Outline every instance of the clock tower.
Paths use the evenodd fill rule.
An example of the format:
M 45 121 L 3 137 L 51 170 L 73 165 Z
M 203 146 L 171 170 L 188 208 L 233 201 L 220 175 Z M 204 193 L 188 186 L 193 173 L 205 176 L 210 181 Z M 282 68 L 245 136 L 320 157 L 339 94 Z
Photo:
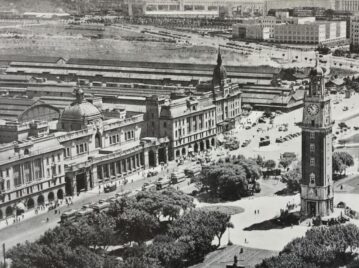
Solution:
M 310 79 L 309 92 L 307 92 L 304 99 L 303 122 L 299 124 L 302 129 L 302 170 L 301 193 L 301 214 L 305 217 L 326 216 L 333 212 L 333 192 L 332 169 L 332 130 L 331 107 L 331 103 L 329 94 L 325 88 L 325 82 L 323 70 L 319 67 L 318 58 L 315 66 L 310 72 Z

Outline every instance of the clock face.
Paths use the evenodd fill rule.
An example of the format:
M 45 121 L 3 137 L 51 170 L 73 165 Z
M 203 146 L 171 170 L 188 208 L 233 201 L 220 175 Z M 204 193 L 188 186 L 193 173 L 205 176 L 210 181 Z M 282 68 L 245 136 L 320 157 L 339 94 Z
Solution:
M 310 104 L 307 108 L 308 114 L 312 116 L 316 115 L 319 111 L 319 106 L 315 104 Z

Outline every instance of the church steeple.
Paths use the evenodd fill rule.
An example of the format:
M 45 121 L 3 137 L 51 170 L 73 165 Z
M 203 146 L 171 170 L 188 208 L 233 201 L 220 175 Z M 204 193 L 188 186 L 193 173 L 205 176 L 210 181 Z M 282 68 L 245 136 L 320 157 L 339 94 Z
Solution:
M 220 48 L 218 50 L 217 62 L 217 66 L 222 66 L 222 58 Z
M 218 49 L 217 64 L 214 69 L 213 74 L 212 83 L 213 87 L 218 86 L 216 85 L 222 86 L 222 85 L 227 77 L 226 69 L 225 68 L 222 64 L 222 57 L 221 53 L 220 48 Z

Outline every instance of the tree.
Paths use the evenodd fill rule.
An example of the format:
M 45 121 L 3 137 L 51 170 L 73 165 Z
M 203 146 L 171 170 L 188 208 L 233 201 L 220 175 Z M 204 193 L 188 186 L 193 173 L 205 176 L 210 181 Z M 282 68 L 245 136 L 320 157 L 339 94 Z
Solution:
M 334 152 L 333 155 L 332 159 L 333 171 L 334 172 L 341 174 L 346 172 L 347 167 L 353 166 L 354 164 L 354 160 L 352 156 L 349 153 L 345 152 Z
M 186 255 L 187 258 L 190 263 L 193 263 L 203 259 L 205 255 L 209 253 L 212 249 L 212 241 L 216 234 L 216 229 L 211 226 L 213 219 L 208 211 L 198 210 L 193 210 L 183 215 L 181 218 L 173 222 L 169 229 L 168 234 L 173 237 L 176 241 L 185 243 L 188 247 L 188 251 Z
M 218 243 L 217 247 L 221 246 L 221 239 L 227 228 L 234 228 L 234 225 L 230 222 L 231 216 L 225 213 L 218 211 L 209 211 L 208 214 L 209 219 L 211 228 L 213 228 L 215 235 L 218 239 Z
M 268 169 L 266 170 L 270 170 L 276 167 L 276 162 L 273 160 L 268 160 L 264 163 L 264 167 Z
M 292 161 L 293 160 L 287 159 L 281 159 L 279 163 L 279 165 L 280 165 L 285 169 L 286 169 L 291 165 Z
M 100 256 L 88 249 L 82 246 L 77 247 L 73 249 L 64 244 L 42 245 L 38 243 L 31 243 L 27 242 L 24 244 L 19 244 L 8 251 L 6 256 L 12 260 L 12 264 L 11 267 L 18 268 L 26 268 L 30 267 L 45 268 L 97 268 L 101 268 L 103 264 L 103 260 Z
M 208 187 L 212 196 L 219 197 L 225 200 L 235 200 L 239 198 L 248 194 L 248 184 L 246 178 L 246 174 L 245 170 L 242 166 L 229 163 L 220 164 L 209 166 L 202 170 L 201 183 L 206 187 Z
M 326 226 L 313 228 L 307 231 L 305 237 L 297 238 L 288 243 L 280 253 L 279 256 L 263 260 L 262 263 L 256 266 L 257 268 L 292 267 L 341 267 L 351 263 L 356 255 L 352 254 L 359 242 L 359 228 L 351 223 L 346 225 L 336 225 L 329 227 Z
M 162 234 L 161 238 L 155 237 L 154 242 L 147 248 L 146 252 L 146 256 L 151 258 L 158 259 L 164 267 L 175 267 L 180 268 L 185 266 L 186 255 L 187 255 L 190 249 L 189 245 L 181 241 L 177 241 L 173 238 L 168 236 L 163 236 Z
M 122 214 L 117 217 L 116 222 L 116 230 L 125 241 L 130 242 L 134 241 L 140 244 L 153 237 L 154 234 L 158 231 L 159 227 L 159 220 L 154 216 L 143 210 L 132 208 L 130 208 L 125 210 Z

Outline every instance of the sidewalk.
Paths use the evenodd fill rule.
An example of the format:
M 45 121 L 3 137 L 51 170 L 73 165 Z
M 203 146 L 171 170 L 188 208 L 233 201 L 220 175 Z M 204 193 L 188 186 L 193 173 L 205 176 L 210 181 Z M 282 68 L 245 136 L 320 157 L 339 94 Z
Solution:
M 16 225 L 18 223 L 26 220 L 36 216 L 42 215 L 48 213 L 55 213 L 55 209 L 59 212 L 56 212 L 59 214 L 65 210 L 70 209 L 72 205 L 68 206 L 64 199 L 61 204 L 54 209 L 49 209 L 50 206 L 44 206 L 44 210 L 37 209 L 38 213 L 36 215 L 36 208 L 25 211 L 22 215 L 9 217 L 0 221 L 0 230 L 12 225 Z M 99 185 L 91 189 L 86 192 L 82 193 L 79 196 L 75 195 L 71 197 L 72 204 L 78 203 L 82 200 L 94 195 L 98 195 L 99 193 L 103 193 L 103 185 Z M 129 185 L 132 183 L 142 179 L 147 178 L 147 172 L 155 170 L 161 173 L 161 166 L 157 166 L 157 167 L 131 174 L 125 178 L 127 179 Z M 112 181 L 117 183 L 122 179 L 119 179 Z M 120 182 L 120 188 L 124 186 L 124 184 Z M 113 191 L 113 196 L 115 193 Z

